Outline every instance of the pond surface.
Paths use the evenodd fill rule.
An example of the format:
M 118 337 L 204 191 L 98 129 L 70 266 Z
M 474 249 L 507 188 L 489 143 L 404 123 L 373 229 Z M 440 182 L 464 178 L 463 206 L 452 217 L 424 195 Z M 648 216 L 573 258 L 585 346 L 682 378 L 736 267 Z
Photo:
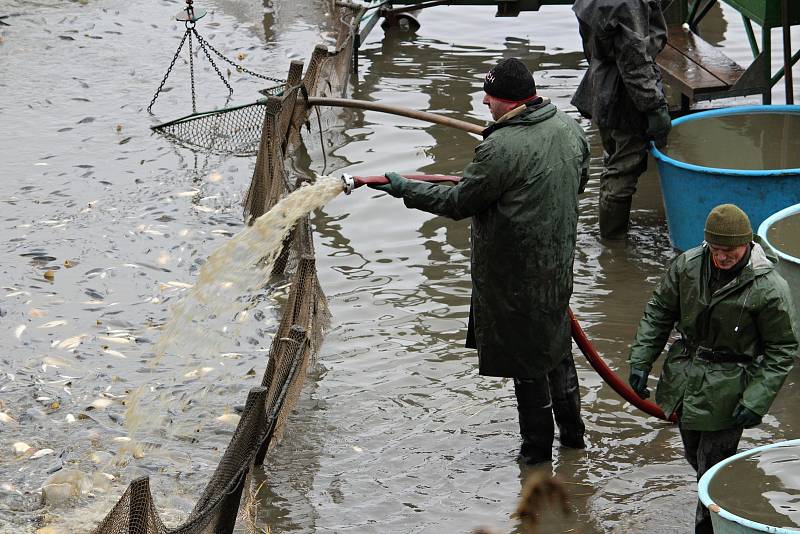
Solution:
M 171 526 L 184 519 L 213 471 L 235 425 L 235 410 L 261 375 L 286 286 L 279 282 L 265 289 L 248 318 L 214 355 L 176 350 L 153 363 L 154 344 L 173 307 L 193 283 L 206 256 L 242 229 L 242 203 L 255 160 L 193 154 L 150 132 L 149 127 L 192 111 L 186 59 L 179 60 L 151 116 L 145 112 L 184 32 L 172 18 L 184 2 L 7 0 L 0 9 L 8 26 L 0 26 L 0 116 L 6 129 L 0 148 L 3 165 L 3 282 L 0 291 L 0 412 L 0 532 L 33 532 L 47 525 L 59 532 L 86 532 L 104 516 L 133 477 L 149 474 L 160 516 Z M 399 201 L 363 187 L 349 196 L 341 195 L 313 215 L 319 276 L 333 315 L 330 331 L 280 446 L 267 455 L 259 516 L 276 532 L 467 532 L 483 524 L 508 532 L 524 474 L 514 460 L 519 444 L 514 394 L 509 381 L 478 376 L 476 355 L 463 347 L 470 298 L 468 224 L 405 209 Z M 568 103 L 585 68 L 574 16 L 563 5 L 509 19 L 493 19 L 493 9 L 440 7 L 421 13 L 421 29 L 412 37 L 375 30 L 363 47 L 350 95 L 442 113 L 481 124 L 490 118 L 482 100 L 482 75 L 502 57 L 518 56 L 534 69 L 540 92 L 583 123 L 593 144 L 592 181 L 582 199 L 572 309 L 608 363 L 626 374 L 625 358 L 646 300 L 672 257 L 654 164 L 642 178 L 634 203 L 632 232 L 627 246 L 606 247 L 597 240 L 597 187 L 602 160 L 598 136 Z M 678 429 L 648 417 L 620 400 L 577 354 L 589 448 L 585 451 L 556 450 L 553 468 L 569 490 L 576 514 L 542 529 L 546 532 L 687 532 L 696 498 L 693 472 L 683 459 Z M 289 163 L 296 172 L 379 174 L 386 171 L 458 174 L 470 160 L 478 139 L 462 132 L 371 112 L 325 113 L 326 168 L 316 128 L 304 134 L 308 151 Z M 275 2 L 211 0 L 196 5 L 210 11 L 197 28 L 216 48 L 255 71 L 284 77 L 290 59 L 307 59 L 315 43 L 331 41 L 322 1 Z M 745 432 L 742 448 L 792 437 L 798 424 L 796 374 L 791 375 L 762 426 Z M 736 13 L 714 7 L 705 36 L 740 62 L 747 62 L 747 41 Z M 196 57 L 197 108 L 223 107 L 227 91 L 209 66 Z M 41 506 L 39 489 L 52 476 L 83 490 L 74 502 Z M 261 81 L 222 70 L 235 90 L 232 104 L 256 100 Z

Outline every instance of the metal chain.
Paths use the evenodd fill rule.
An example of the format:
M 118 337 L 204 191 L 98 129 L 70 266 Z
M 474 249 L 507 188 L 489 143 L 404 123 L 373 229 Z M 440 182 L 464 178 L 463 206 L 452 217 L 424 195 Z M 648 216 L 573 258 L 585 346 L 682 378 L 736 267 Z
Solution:
M 192 112 L 196 114 L 196 94 L 194 73 L 192 33 L 197 40 L 200 47 L 218 75 L 229 91 L 228 98 L 233 94 L 233 89 L 222 74 L 208 50 L 209 49 L 217 56 L 240 72 L 244 72 L 252 76 L 273 82 L 283 84 L 286 80 L 272 77 L 254 72 L 234 62 L 226 57 L 201 36 L 195 29 L 196 23 L 190 20 L 185 23 L 186 29 L 174 56 L 150 103 L 147 108 L 147 112 L 152 112 L 152 108 L 161 93 L 187 39 L 189 43 L 189 61 L 191 85 Z M 188 5 L 187 10 L 191 10 L 192 0 L 186 0 Z
M 206 48 L 207 43 L 193 28 L 193 32 L 197 38 L 200 46 L 212 66 L 220 79 L 225 85 L 229 92 L 229 98 L 233 93 L 233 89 L 222 74 Z
M 212 50 L 217 56 L 238 70 L 246 73 L 258 78 L 279 83 L 284 83 L 286 80 L 279 79 L 254 72 L 242 66 L 237 64 L 226 57 L 198 34 L 195 31 L 196 36 L 200 43 Z
M 183 46 L 191 30 L 187 29 L 168 68 L 166 73 L 162 80 L 153 97 L 147 109 L 148 112 L 150 112 L 156 100 L 162 91 L 167 79 L 171 72 Z
M 192 112 L 196 114 L 196 101 L 195 82 L 194 77 L 193 58 L 192 33 L 196 33 L 193 26 L 189 26 L 188 21 L 186 25 L 187 29 L 187 33 L 189 34 L 188 42 L 189 50 L 189 58 L 190 74 L 191 86 L 192 108 Z

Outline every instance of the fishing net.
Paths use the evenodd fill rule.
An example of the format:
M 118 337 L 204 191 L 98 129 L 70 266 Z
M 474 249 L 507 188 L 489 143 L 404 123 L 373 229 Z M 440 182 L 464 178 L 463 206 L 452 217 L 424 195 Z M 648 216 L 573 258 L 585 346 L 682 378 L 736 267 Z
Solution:
M 301 80 L 302 62 L 292 62 L 286 82 L 259 91 L 267 97 L 250 103 L 202 112 L 196 112 L 181 118 L 151 127 L 156 132 L 161 134 L 178 145 L 203 152 L 225 156 L 252 156 L 258 154 L 264 130 L 268 127 L 265 121 L 276 121 L 274 130 L 270 131 L 269 137 L 285 132 L 290 125 L 296 133 L 307 118 L 307 112 L 301 109 L 294 113 L 293 107 L 298 95 L 331 96 L 336 93 L 342 95 L 346 87 L 352 59 L 353 43 L 356 34 L 352 29 L 357 27 L 358 13 L 363 12 L 361 7 L 337 3 L 338 10 L 349 11 L 349 18 L 355 23 L 346 33 L 340 33 L 335 47 L 316 45 L 309 62 L 305 75 Z M 267 105 L 271 98 L 283 102 L 278 113 Z
M 237 428 L 213 475 L 184 523 L 174 528 L 166 527 L 160 519 L 150 491 L 149 477 L 142 477 L 132 481 L 117 503 L 93 532 L 99 534 L 232 533 L 238 519 L 250 531 L 265 532 L 265 525 L 257 525 L 252 500 L 258 492 L 251 487 L 253 467 L 261 465 L 267 452 L 276 445 L 285 430 L 287 420 L 301 392 L 307 371 L 318 351 L 330 314 L 316 274 L 311 226 L 306 215 L 298 223 L 286 239 L 273 268 L 273 275 L 279 276 L 292 271 L 289 295 L 269 351 L 269 357 L 260 386 L 251 390 Z M 302 181 L 289 181 L 283 162 L 300 144 L 300 127 L 309 119 L 309 109 L 297 100 L 305 96 L 329 96 L 344 93 L 351 63 L 355 30 L 364 11 L 362 7 L 331 0 L 327 8 L 339 37 L 334 51 L 323 45 L 315 47 L 304 76 L 302 62 L 292 62 L 285 85 L 257 103 L 204 113 L 196 113 L 158 127 L 160 132 L 187 146 L 219 153 L 246 155 L 256 148 L 256 166 L 245 204 L 245 215 L 249 222 L 266 212 L 285 195 L 301 185 Z
M 181 146 L 200 152 L 225 156 L 252 156 L 257 153 L 261 130 L 264 120 L 264 105 L 267 99 L 262 99 L 252 103 L 211 111 L 196 113 L 165 123 L 153 126 L 153 130 Z M 284 87 L 279 85 L 272 93 L 278 95 L 283 91 Z

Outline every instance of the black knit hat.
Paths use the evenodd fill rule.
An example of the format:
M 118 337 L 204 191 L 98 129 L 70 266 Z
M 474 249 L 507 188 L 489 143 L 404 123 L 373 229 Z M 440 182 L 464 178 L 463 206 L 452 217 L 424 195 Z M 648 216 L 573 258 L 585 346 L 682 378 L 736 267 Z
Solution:
M 517 102 L 527 100 L 536 95 L 536 86 L 532 75 L 523 62 L 516 58 L 509 58 L 501 61 L 487 73 L 484 82 L 484 91 L 491 96 L 509 101 Z

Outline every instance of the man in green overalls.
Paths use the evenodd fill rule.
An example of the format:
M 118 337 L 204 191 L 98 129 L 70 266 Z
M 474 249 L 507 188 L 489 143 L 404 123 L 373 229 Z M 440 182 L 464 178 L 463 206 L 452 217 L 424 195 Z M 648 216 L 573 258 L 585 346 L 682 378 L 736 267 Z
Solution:
M 775 269 L 778 257 L 757 235 L 754 240 L 748 216 L 734 204 L 722 204 L 710 211 L 705 226 L 705 243 L 678 256 L 648 302 L 630 353 L 630 386 L 643 398 L 648 397 L 647 380 L 654 361 L 659 357 L 674 327 L 681 336 L 669 348 L 656 391 L 656 401 L 666 415 L 677 413 L 686 457 L 700 478 L 710 467 L 735 453 L 743 430 L 758 425 L 773 401 L 791 368 L 798 351 L 795 311 L 788 285 Z M 709 510 L 698 502 L 695 533 L 713 532 Z
M 666 44 L 666 24 L 661 8 L 661 0 L 576 0 L 572 8 L 577 17 L 588 68 L 573 97 L 572 104 L 598 127 L 604 150 L 604 168 L 601 177 L 599 203 L 599 223 L 601 238 L 615 240 L 627 237 L 632 199 L 640 175 L 647 169 L 647 152 L 649 141 L 654 140 L 658 146 L 664 146 L 671 124 L 659 70 L 655 63 L 656 57 Z
M 573 286 L 573 261 L 578 219 L 578 196 L 587 175 L 590 148 L 579 124 L 538 94 L 532 74 L 520 60 L 511 58 L 500 61 L 484 78 L 484 101 L 496 122 L 483 131 L 484 140 L 476 147 L 474 160 L 465 169 L 459 183 L 454 187 L 405 179 L 396 173 L 386 173 L 391 183 L 375 187 L 405 200 L 404 205 L 457 220 L 471 217 L 471 263 L 472 295 L 466 346 L 477 349 L 480 375 L 513 378 L 522 439 L 519 460 L 529 464 L 551 461 L 555 418 L 562 447 L 585 448 L 577 375 L 571 351 L 572 344 L 568 308 Z

